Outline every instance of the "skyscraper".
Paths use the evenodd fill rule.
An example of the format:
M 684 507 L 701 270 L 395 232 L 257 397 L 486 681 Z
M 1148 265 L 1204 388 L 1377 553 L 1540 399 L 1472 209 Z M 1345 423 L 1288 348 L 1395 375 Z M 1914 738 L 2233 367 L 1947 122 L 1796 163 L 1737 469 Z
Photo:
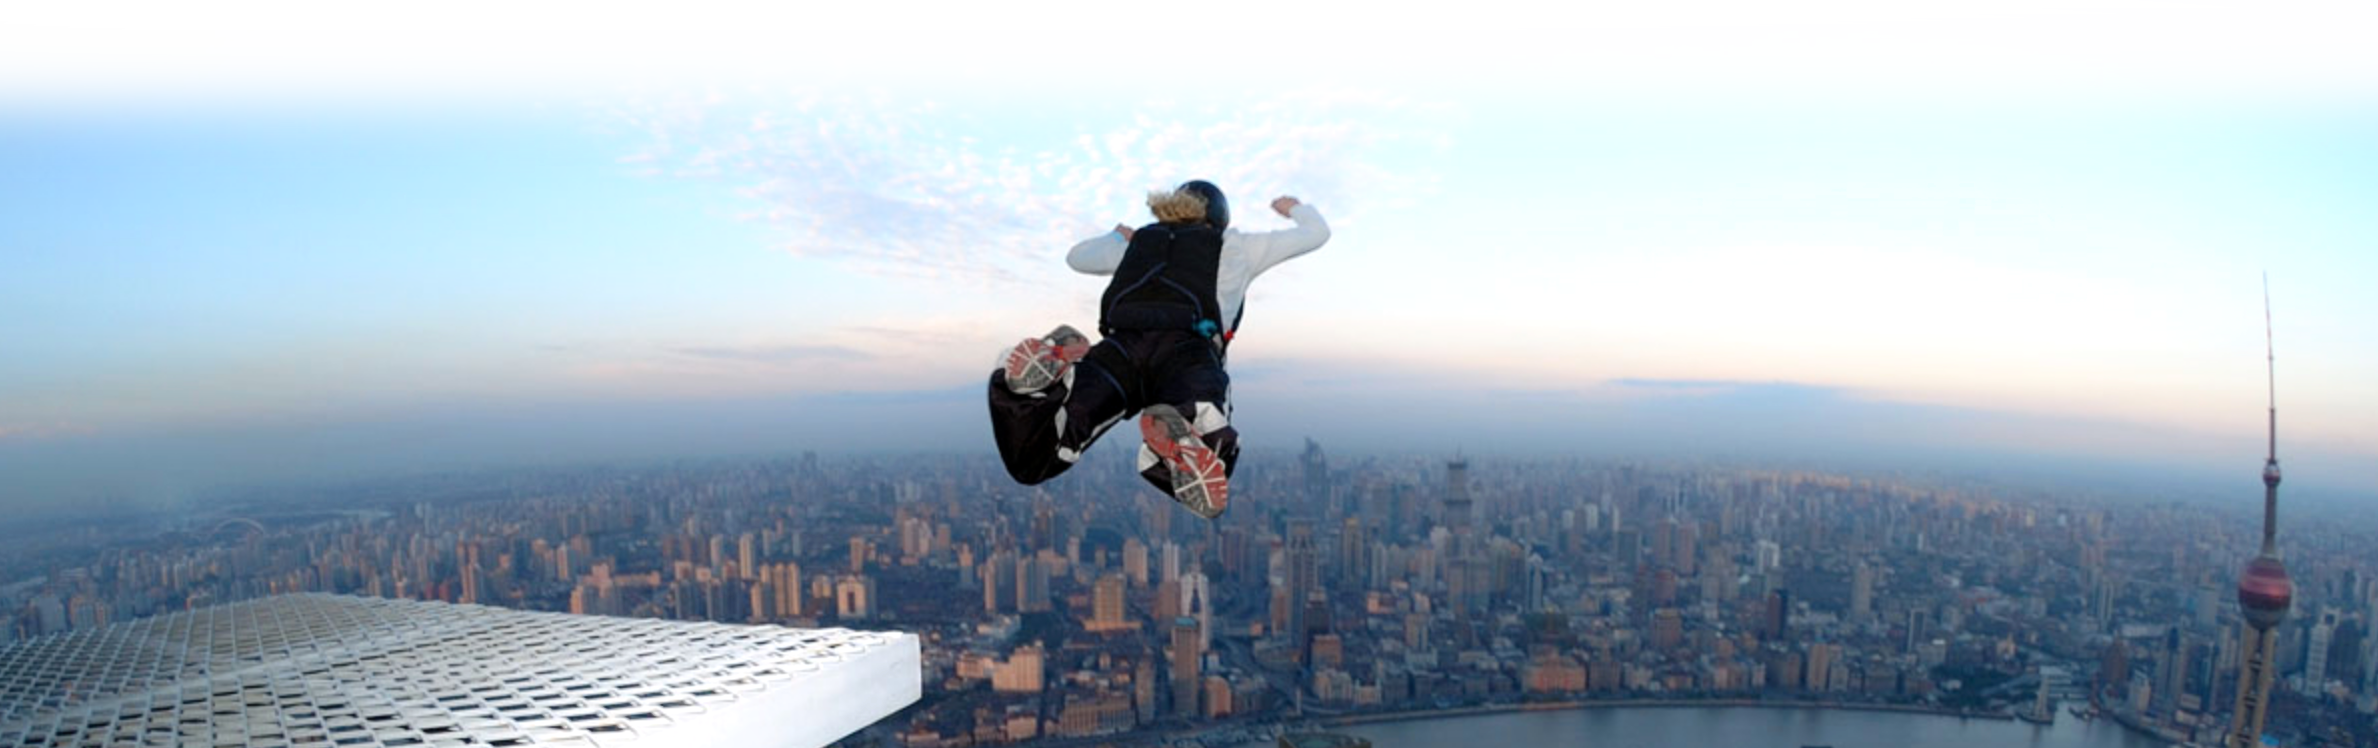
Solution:
M 1175 714 L 1194 717 L 1198 710 L 1199 667 L 1202 656 L 1202 632 L 1196 618 L 1183 616 L 1174 620 L 1171 635 L 1171 676 Z
M 1366 555 L 1368 551 L 1368 542 L 1362 518 L 1358 516 L 1348 516 L 1343 520 L 1338 545 L 1337 579 L 1344 585 L 1357 586 L 1363 584 L 1368 566 Z
M 1129 628 L 1125 620 L 1125 604 L 1124 595 L 1126 580 L 1122 574 L 1110 573 L 1100 577 L 1094 585 L 1093 600 L 1093 617 L 1088 626 L 1090 631 L 1114 631 Z
M 1159 559 L 1159 581 L 1176 581 L 1183 571 L 1182 564 L 1181 547 L 1173 542 L 1167 541 L 1160 546 Z
M 1286 546 L 1288 619 L 1284 631 L 1290 636 L 1301 661 L 1305 651 L 1306 633 L 1305 602 L 1310 595 L 1320 590 L 1318 575 L 1318 553 L 1312 522 L 1302 519 L 1289 521 Z
M 864 620 L 872 615 L 875 583 L 873 579 L 864 575 L 852 574 L 842 576 L 835 584 L 836 613 L 838 617 L 847 620 Z
M 1050 557 L 1053 552 L 1043 551 L 1040 555 L 1021 561 L 1018 566 L 1018 613 L 1048 612 L 1053 606 L 1050 575 L 1054 562 Z
M 2238 584 L 2238 597 L 2247 625 L 2241 638 L 2241 662 L 2233 724 L 2226 741 L 2228 748 L 2255 748 L 2265 727 L 2269 695 L 2275 673 L 2277 626 L 2285 617 L 2292 602 L 2292 585 L 2275 543 L 2277 489 L 2283 476 L 2276 457 L 2275 358 L 2266 346 L 2266 357 L 2271 367 L 2268 419 L 2269 449 L 2262 475 L 2266 490 L 2262 539 L 2259 554 L 2247 564 Z M 2269 335 L 2266 291 L 2266 345 Z
M 1325 455 L 1319 444 L 1308 437 L 1305 441 L 1305 447 L 1300 459 L 1303 481 L 1308 503 L 1317 506 L 1329 506 L 1332 495 L 1328 463 Z
M 2309 692 L 2318 693 L 2328 679 L 2327 665 L 2330 659 L 2330 651 L 2338 622 L 2335 611 L 2323 609 L 2319 614 L 2309 632 L 2304 677 L 2304 686 Z
M 1470 525 L 1473 511 L 1467 475 L 1468 464 L 1466 458 L 1457 457 L 1447 463 L 1447 484 L 1442 502 L 1443 510 L 1442 522 L 1457 535 L 1466 535 Z
M 1122 547 L 1122 562 L 1123 572 L 1133 588 L 1146 587 L 1149 583 L 1149 554 L 1147 546 L 1135 537 L 1126 539 Z
M 2175 626 L 2167 632 L 2164 655 L 2158 674 L 2158 682 L 2153 693 L 2153 701 L 2157 710 L 2167 715 L 2179 709 L 2179 697 L 2186 690 L 2188 667 L 2191 657 L 2190 642 L 2179 627 Z
M 1660 608 L 1654 612 L 1651 630 L 1651 642 L 1653 647 L 1662 651 L 1674 650 L 1682 644 L 1682 619 L 1680 611 L 1674 608 Z
M 1767 599 L 1767 605 L 1765 625 L 1767 639 L 1771 641 L 1784 641 L 1789 633 L 1790 596 L 1787 590 L 1778 589 L 1771 592 Z
M 1871 618 L 1874 590 L 1874 571 L 1871 565 L 1861 559 L 1854 569 L 1850 608 L 1850 617 L 1852 621 L 1862 623 Z
M 1198 625 L 1198 642 L 1201 650 L 1208 646 L 1212 630 L 1211 611 L 1210 607 L 1212 596 L 1209 578 L 1203 573 L 1194 571 L 1183 575 L 1179 581 L 1182 595 L 1180 608 L 1183 616 L 1193 618 Z

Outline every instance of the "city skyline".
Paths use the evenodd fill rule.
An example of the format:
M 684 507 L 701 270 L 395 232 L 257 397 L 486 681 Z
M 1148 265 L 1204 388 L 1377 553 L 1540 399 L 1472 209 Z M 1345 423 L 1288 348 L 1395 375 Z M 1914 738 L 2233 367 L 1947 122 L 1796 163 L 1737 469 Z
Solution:
M 551 58 L 487 63 L 480 77 L 438 67 L 387 70 L 364 55 L 322 53 L 317 72 L 250 70 L 249 60 L 159 42 L 147 60 L 188 52 L 185 70 L 141 75 L 43 37 L 4 47 L 70 62 L 67 75 L 0 78 L 0 235 L 11 260 L 1 279 L 0 506 L 166 502 L 225 483 L 493 465 L 833 449 L 984 449 L 971 391 L 1001 346 L 1063 320 L 1083 325 L 1098 284 L 1055 261 L 1074 240 L 1143 215 L 1136 196 L 1194 175 L 1219 180 L 1254 230 L 1282 224 L 1259 206 L 1274 193 L 1299 193 L 1331 218 L 1332 246 L 1256 282 L 1234 370 L 1252 445 L 1312 436 L 1362 450 L 1440 451 L 1465 445 L 1685 459 L 1702 451 L 1956 467 L 2049 460 L 2214 472 L 2252 433 L 2254 276 L 2269 271 L 2296 380 L 2288 405 L 2300 487 L 2339 502 L 2378 499 L 2378 353 L 2367 206 L 2378 197 L 2374 63 L 2332 23 L 2141 4 L 2064 18 L 2058 33 L 2026 32 L 2022 8 L 1910 12 L 1849 3 L 1831 10 L 1872 23 L 1837 27 L 1825 15 L 1736 9 L 1748 32 L 1662 11 L 1603 12 L 1588 29 L 1606 44 L 1554 56 L 1463 21 L 1444 30 L 1471 61 L 1420 68 L 1351 37 L 1282 45 L 1278 60 L 1203 62 L 1201 85 L 1157 89 L 1137 67 L 1069 64 L 1062 27 L 1011 30 L 1024 51 L 937 76 L 953 57 L 856 51 L 880 32 L 802 48 L 653 42 L 682 55 L 633 77 L 581 40 L 554 40 Z M 1281 43 L 1295 36 L 1258 21 L 1344 21 L 1301 11 L 1199 20 Z M 451 30 L 461 58 L 491 53 L 471 31 L 533 21 L 501 14 Z M 962 56 L 959 16 L 913 32 Z M 2031 55 L 1994 54 L 1979 38 L 2029 39 Z M 1414 403 L 1418 422 L 1378 418 L 1380 402 Z M 1346 36 L 1409 28 L 1366 19 Z M 333 86 L 336 70 L 376 85 Z
M 2248 512 L 1958 481 L 1716 464 L 1666 465 L 1474 456 L 1358 457 L 1309 443 L 1300 459 L 1248 465 L 1239 478 L 1249 500 L 1214 522 L 1195 521 L 1116 462 L 1085 465 L 1073 481 L 1039 490 L 1012 486 L 990 458 L 791 458 L 453 475 L 248 497 L 207 514 L 17 533 L 0 558 L 0 676 L 17 656 L 150 616 L 304 592 L 482 605 L 588 616 L 901 630 L 923 642 L 925 699 L 857 736 L 858 745 L 986 745 L 1093 736 L 1132 745 L 1190 739 L 1218 748 L 1334 718 L 1689 703 L 1795 709 L 1846 707 L 1997 720 L 2079 721 L 2095 746 L 2210 741 L 2227 732 L 2252 611 L 2230 606 L 2236 570 L 2260 532 Z M 2378 586 L 2367 526 L 2315 522 L 2287 532 L 2297 610 L 2267 632 L 2274 734 L 2286 741 L 2368 739 L 2378 707 Z

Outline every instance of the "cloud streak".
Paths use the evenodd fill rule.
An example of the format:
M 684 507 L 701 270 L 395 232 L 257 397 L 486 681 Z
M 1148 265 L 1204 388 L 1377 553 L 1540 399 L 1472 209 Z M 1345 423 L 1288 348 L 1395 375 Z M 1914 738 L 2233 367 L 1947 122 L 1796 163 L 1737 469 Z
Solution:
M 775 365 L 817 362 L 845 362 L 869 360 L 875 357 L 852 348 L 832 345 L 773 345 L 769 346 L 683 346 L 670 349 L 676 355 L 700 359 L 746 363 Z
M 1054 256 L 1080 236 L 1119 221 L 1135 223 L 1147 218 L 1138 201 L 1146 190 L 1200 177 L 1214 180 L 1238 198 L 1247 215 L 1277 194 L 1294 194 L 1331 209 L 1335 221 L 1358 220 L 1363 211 L 1414 205 L 1436 182 L 1422 169 L 1390 167 L 1378 155 L 1392 142 L 1413 141 L 1442 148 L 1429 124 L 1454 115 L 1448 109 L 1390 97 L 1340 94 L 1288 96 L 1238 104 L 1188 104 L 1152 100 L 1089 112 L 1069 138 L 1029 124 L 990 122 L 976 112 L 919 99 L 813 94 L 753 106 L 715 96 L 628 108 L 613 115 L 649 137 L 644 149 L 620 159 L 638 174 L 722 182 L 743 200 L 739 216 L 781 230 L 786 250 L 884 275 L 985 284 L 1037 281 L 1063 273 Z
M 51 422 L 30 422 L 0 423 L 0 442 L 29 442 L 91 435 L 97 430 L 84 424 L 61 421 Z

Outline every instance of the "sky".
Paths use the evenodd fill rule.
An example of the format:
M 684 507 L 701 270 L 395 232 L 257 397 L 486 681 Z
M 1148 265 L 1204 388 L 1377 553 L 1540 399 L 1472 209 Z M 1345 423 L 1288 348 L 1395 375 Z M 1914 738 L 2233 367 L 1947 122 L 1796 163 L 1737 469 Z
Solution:
M 1397 450 L 1834 460 L 1888 468 L 2123 470 L 2255 483 L 2266 428 L 2263 277 L 2267 273 L 2290 484 L 2345 502 L 2378 499 L 2378 295 L 2378 53 L 2356 36 L 2378 13 L 2348 5 L 2229 6 L 2156 2 L 1913 10 L 1891 3 L 1586 9 L 1553 19 L 1495 3 L 1413 17 L 1219 2 L 1169 20 L 1158 9 L 1052 4 L 1040 18 L 955 5 L 783 17 L 761 7 L 702 3 L 664 16 L 624 7 L 547 4 L 335 12 L 287 2 L 152 8 L 133 19 L 76 9 L 37 11 L 0 38 L 0 506 L 175 502 L 224 484 L 526 462 L 870 449 L 989 450 L 979 387 L 1003 347 L 1062 322 L 1088 327 L 1102 280 L 1065 270 L 1066 248 L 1117 223 L 1145 223 L 1145 191 L 1200 177 L 1224 186 L 1246 231 L 1288 226 L 1261 206 L 1284 193 L 1314 204 L 1334 228 L 1329 245 L 1258 279 L 1232 360 L 1240 424 L 1255 446 Z

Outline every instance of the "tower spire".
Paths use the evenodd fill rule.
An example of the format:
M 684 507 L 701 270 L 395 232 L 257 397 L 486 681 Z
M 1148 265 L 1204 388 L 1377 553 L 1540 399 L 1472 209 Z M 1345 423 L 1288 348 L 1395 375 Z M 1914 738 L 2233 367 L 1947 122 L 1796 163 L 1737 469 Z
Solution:
M 2268 450 L 2263 475 L 2266 491 L 2265 511 L 2261 555 L 2276 557 L 2278 553 L 2275 542 L 2276 508 L 2276 489 L 2281 481 L 2281 472 L 2276 455 L 2275 358 L 2270 298 L 2266 271 L 2263 279 L 2266 317 L 2266 358 L 2268 434 Z
M 2266 370 L 2268 390 L 2269 440 L 2268 464 L 2276 465 L 2275 368 L 2275 354 L 2270 297 L 2268 285 L 2267 272 L 2263 278 L 2266 318 Z

